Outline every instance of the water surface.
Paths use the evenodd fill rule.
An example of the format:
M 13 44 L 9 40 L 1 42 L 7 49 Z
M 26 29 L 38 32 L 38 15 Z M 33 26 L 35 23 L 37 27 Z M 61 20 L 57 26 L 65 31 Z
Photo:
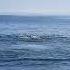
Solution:
M 22 16 L 0 15 L 0 69 L 3 70 L 63 70 L 61 69 L 65 70 L 69 70 L 70 68 L 70 17 L 68 16 Z

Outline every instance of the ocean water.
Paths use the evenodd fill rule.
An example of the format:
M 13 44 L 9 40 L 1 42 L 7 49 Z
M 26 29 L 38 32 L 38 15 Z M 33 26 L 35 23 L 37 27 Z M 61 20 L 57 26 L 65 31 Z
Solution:
M 22 16 L 6 15 L 0 15 L 0 70 L 63 70 L 61 69 L 66 70 L 70 70 L 70 16 Z

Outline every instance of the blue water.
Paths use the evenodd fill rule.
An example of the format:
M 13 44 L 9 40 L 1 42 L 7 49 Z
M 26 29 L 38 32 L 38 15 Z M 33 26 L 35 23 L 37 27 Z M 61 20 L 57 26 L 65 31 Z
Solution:
M 66 70 L 70 70 L 70 17 L 68 16 L 21 16 L 5 15 L 0 15 L 0 70 L 63 70 L 61 69 Z

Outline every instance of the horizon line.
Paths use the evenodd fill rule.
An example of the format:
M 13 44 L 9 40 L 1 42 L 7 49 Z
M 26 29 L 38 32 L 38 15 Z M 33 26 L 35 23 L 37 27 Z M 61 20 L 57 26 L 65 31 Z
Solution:
M 26 12 L 0 12 L 0 15 L 13 15 L 17 16 L 15 15 L 20 16 L 70 16 L 70 14 L 66 14 L 58 13 L 59 14 L 55 13 L 56 14 L 50 13 L 38 13 Z

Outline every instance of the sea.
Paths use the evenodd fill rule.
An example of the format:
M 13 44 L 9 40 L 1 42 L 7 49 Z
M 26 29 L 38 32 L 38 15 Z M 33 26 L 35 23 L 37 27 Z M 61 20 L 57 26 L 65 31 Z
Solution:
M 70 70 L 70 16 L 31 16 L 33 15 L 29 16 L 15 15 L 0 15 L 0 70 Z

